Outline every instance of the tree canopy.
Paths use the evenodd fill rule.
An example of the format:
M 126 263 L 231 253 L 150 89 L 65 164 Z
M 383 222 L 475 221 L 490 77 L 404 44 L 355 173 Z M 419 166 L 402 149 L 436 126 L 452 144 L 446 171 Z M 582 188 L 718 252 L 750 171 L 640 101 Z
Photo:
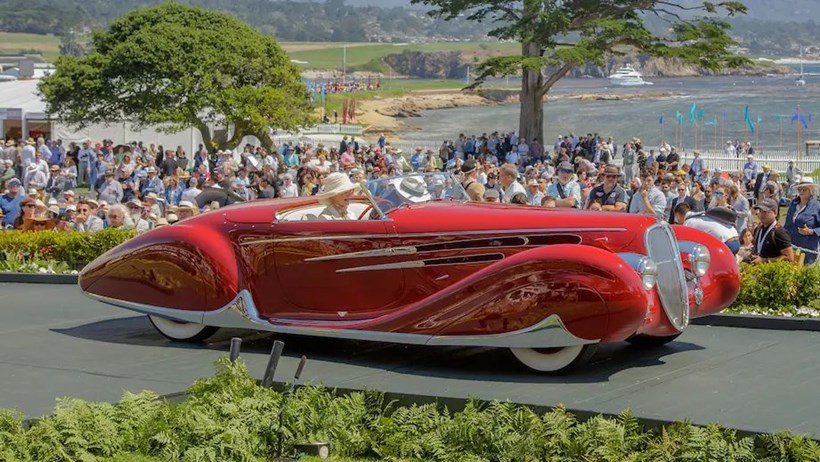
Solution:
M 245 23 L 226 14 L 174 3 L 167 3 L 159 6 L 133 11 L 113 21 L 108 30 L 93 33 L 90 52 L 83 57 L 63 56 L 58 59 L 55 73 L 42 81 L 39 88 L 46 100 L 48 113 L 80 128 L 89 124 L 127 120 L 139 126 L 159 125 L 161 129 L 172 132 L 191 127 L 199 129 L 209 149 L 237 144 L 244 135 L 255 135 L 266 145 L 272 144 L 268 132 L 269 127 L 291 130 L 312 123 L 312 107 L 309 93 L 300 78 L 300 72 L 273 38 L 259 33 Z M 210 129 L 214 126 L 233 126 L 231 140 L 223 136 L 215 140 Z
M 601 65 L 606 56 L 632 50 L 659 57 L 676 58 L 710 69 L 738 66 L 748 61 L 729 52 L 729 48 L 737 43 L 729 36 L 730 25 L 725 18 L 746 12 L 746 6 L 738 1 L 715 2 L 702 0 L 678 1 L 652 0 L 521 0 L 512 2 L 505 0 L 411 0 L 415 4 L 423 4 L 434 7 L 430 14 L 452 20 L 458 18 L 491 24 L 490 36 L 521 42 L 521 54 L 489 58 L 480 65 L 474 86 L 482 84 L 487 78 L 509 75 L 520 72 L 522 76 L 520 135 L 531 141 L 534 137 L 543 141 L 543 98 L 553 86 L 575 67 L 591 62 Z M 647 27 L 645 19 L 650 15 L 661 18 L 669 24 L 667 34 L 655 34 Z

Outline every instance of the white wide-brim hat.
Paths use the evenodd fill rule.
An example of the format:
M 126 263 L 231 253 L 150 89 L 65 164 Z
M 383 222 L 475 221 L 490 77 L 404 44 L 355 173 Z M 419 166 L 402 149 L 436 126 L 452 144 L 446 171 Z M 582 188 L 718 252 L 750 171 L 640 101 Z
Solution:
M 352 182 L 346 174 L 339 172 L 333 172 L 328 175 L 323 182 L 324 188 L 322 193 L 317 194 L 317 198 L 324 199 L 335 196 L 339 194 L 358 189 L 360 186 L 357 184 Z

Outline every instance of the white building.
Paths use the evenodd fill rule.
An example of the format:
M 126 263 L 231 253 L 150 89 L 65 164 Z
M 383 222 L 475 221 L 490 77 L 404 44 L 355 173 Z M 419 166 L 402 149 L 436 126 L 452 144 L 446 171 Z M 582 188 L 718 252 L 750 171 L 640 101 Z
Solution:
M 203 139 L 198 130 L 191 128 L 172 134 L 161 133 L 151 126 L 142 130 L 135 130 L 129 122 L 123 122 L 106 125 L 102 124 L 92 125 L 80 130 L 52 118 L 46 112 L 46 104 L 38 92 L 37 87 L 39 79 L 28 80 L 0 81 L 0 138 L 7 139 L 24 140 L 30 137 L 34 138 L 41 136 L 47 139 L 61 139 L 65 147 L 70 142 L 80 142 L 88 138 L 93 143 L 106 139 L 112 140 L 115 145 L 139 141 L 143 141 L 146 146 L 150 144 L 162 145 L 167 149 L 174 149 L 181 145 L 189 154 L 193 154 Z

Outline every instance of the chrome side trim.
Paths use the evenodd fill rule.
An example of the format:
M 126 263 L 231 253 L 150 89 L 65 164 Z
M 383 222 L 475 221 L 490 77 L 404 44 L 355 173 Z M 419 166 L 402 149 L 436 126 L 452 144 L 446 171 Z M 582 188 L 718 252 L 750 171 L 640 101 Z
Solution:
M 465 257 L 451 257 L 422 260 L 415 260 L 389 263 L 369 265 L 356 267 L 338 269 L 335 273 L 342 273 L 368 271 L 390 270 L 410 268 L 422 268 L 428 266 L 457 266 L 473 264 L 483 264 L 492 263 L 504 259 L 504 254 L 500 253 L 494 253 L 490 254 L 478 254 Z
M 454 345 L 463 346 L 497 347 L 514 348 L 545 348 L 582 345 L 599 342 L 595 340 L 587 340 L 576 337 L 567 330 L 559 316 L 553 314 L 535 325 L 509 333 L 478 336 L 433 336 L 426 344 L 433 346 L 450 346 Z
M 579 338 L 570 333 L 557 315 L 552 315 L 530 327 L 507 333 L 481 336 L 438 336 L 361 330 L 279 325 L 275 325 L 260 317 L 250 293 L 244 288 L 230 303 L 218 310 L 207 312 L 190 312 L 129 302 L 87 293 L 89 297 L 102 302 L 146 314 L 155 315 L 179 321 L 192 322 L 217 327 L 253 329 L 293 335 L 306 335 L 357 340 L 419 345 L 488 347 L 521 348 L 545 348 L 569 346 L 597 343 L 599 340 L 587 340 Z
M 385 257 L 409 255 L 419 252 L 416 246 L 403 246 L 401 247 L 395 247 L 362 251 L 353 252 L 341 254 L 330 255 L 308 258 L 304 260 L 305 262 L 337 260 L 344 259 L 366 258 L 375 257 Z
M 329 234 L 282 238 L 268 238 L 255 240 L 249 239 L 240 243 L 240 245 L 252 245 L 270 243 L 301 241 L 326 240 L 331 239 L 378 239 L 413 238 L 455 236 L 494 235 L 523 234 L 542 234 L 592 232 L 625 232 L 626 228 L 535 228 L 530 229 L 486 230 L 476 230 L 445 232 L 413 233 L 399 234 L 351 234 L 335 235 Z M 326 223 L 332 223 L 331 220 Z

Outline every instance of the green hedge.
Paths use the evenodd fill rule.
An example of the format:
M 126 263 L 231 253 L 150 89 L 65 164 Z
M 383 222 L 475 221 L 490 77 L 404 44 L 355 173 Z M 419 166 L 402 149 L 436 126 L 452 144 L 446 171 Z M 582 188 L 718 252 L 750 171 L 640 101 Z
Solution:
M 757 265 L 741 264 L 741 291 L 735 303 L 736 306 L 745 305 L 758 306 L 775 310 L 791 307 L 807 306 L 820 297 L 820 266 L 816 265 L 799 267 L 789 262 L 774 262 Z
M 221 356 L 214 377 L 199 380 L 189 388 L 187 401 L 174 405 L 147 391 L 137 395 L 127 393 L 118 404 L 94 403 L 73 399 L 62 399 L 54 414 L 25 427 L 19 414 L 0 411 L 0 461 L 92 461 L 101 458 L 147 456 L 166 461 L 245 461 L 271 461 L 281 437 L 286 454 L 292 453 L 295 443 L 329 442 L 335 456 L 394 461 L 439 461 L 443 462 L 628 461 L 636 462 L 691 461 L 820 461 L 820 445 L 806 437 L 783 433 L 740 438 L 735 431 L 713 424 L 703 427 L 679 422 L 657 431 L 645 429 L 628 410 L 615 418 L 597 416 L 583 422 L 562 407 L 543 414 L 515 404 L 498 402 L 487 404 L 471 401 L 458 413 L 436 405 L 401 407 L 385 402 L 382 393 L 361 392 L 340 396 L 322 387 L 308 386 L 296 389 L 284 410 L 282 428 L 275 417 L 283 405 L 283 394 L 259 386 L 241 362 L 234 365 Z
M 136 235 L 134 230 L 106 229 L 98 232 L 76 232 L 46 231 L 34 232 L 6 231 L 0 232 L 0 257 L 8 255 L 16 259 L 34 259 L 51 260 L 73 264 L 81 264 L 90 262 L 114 247 Z

